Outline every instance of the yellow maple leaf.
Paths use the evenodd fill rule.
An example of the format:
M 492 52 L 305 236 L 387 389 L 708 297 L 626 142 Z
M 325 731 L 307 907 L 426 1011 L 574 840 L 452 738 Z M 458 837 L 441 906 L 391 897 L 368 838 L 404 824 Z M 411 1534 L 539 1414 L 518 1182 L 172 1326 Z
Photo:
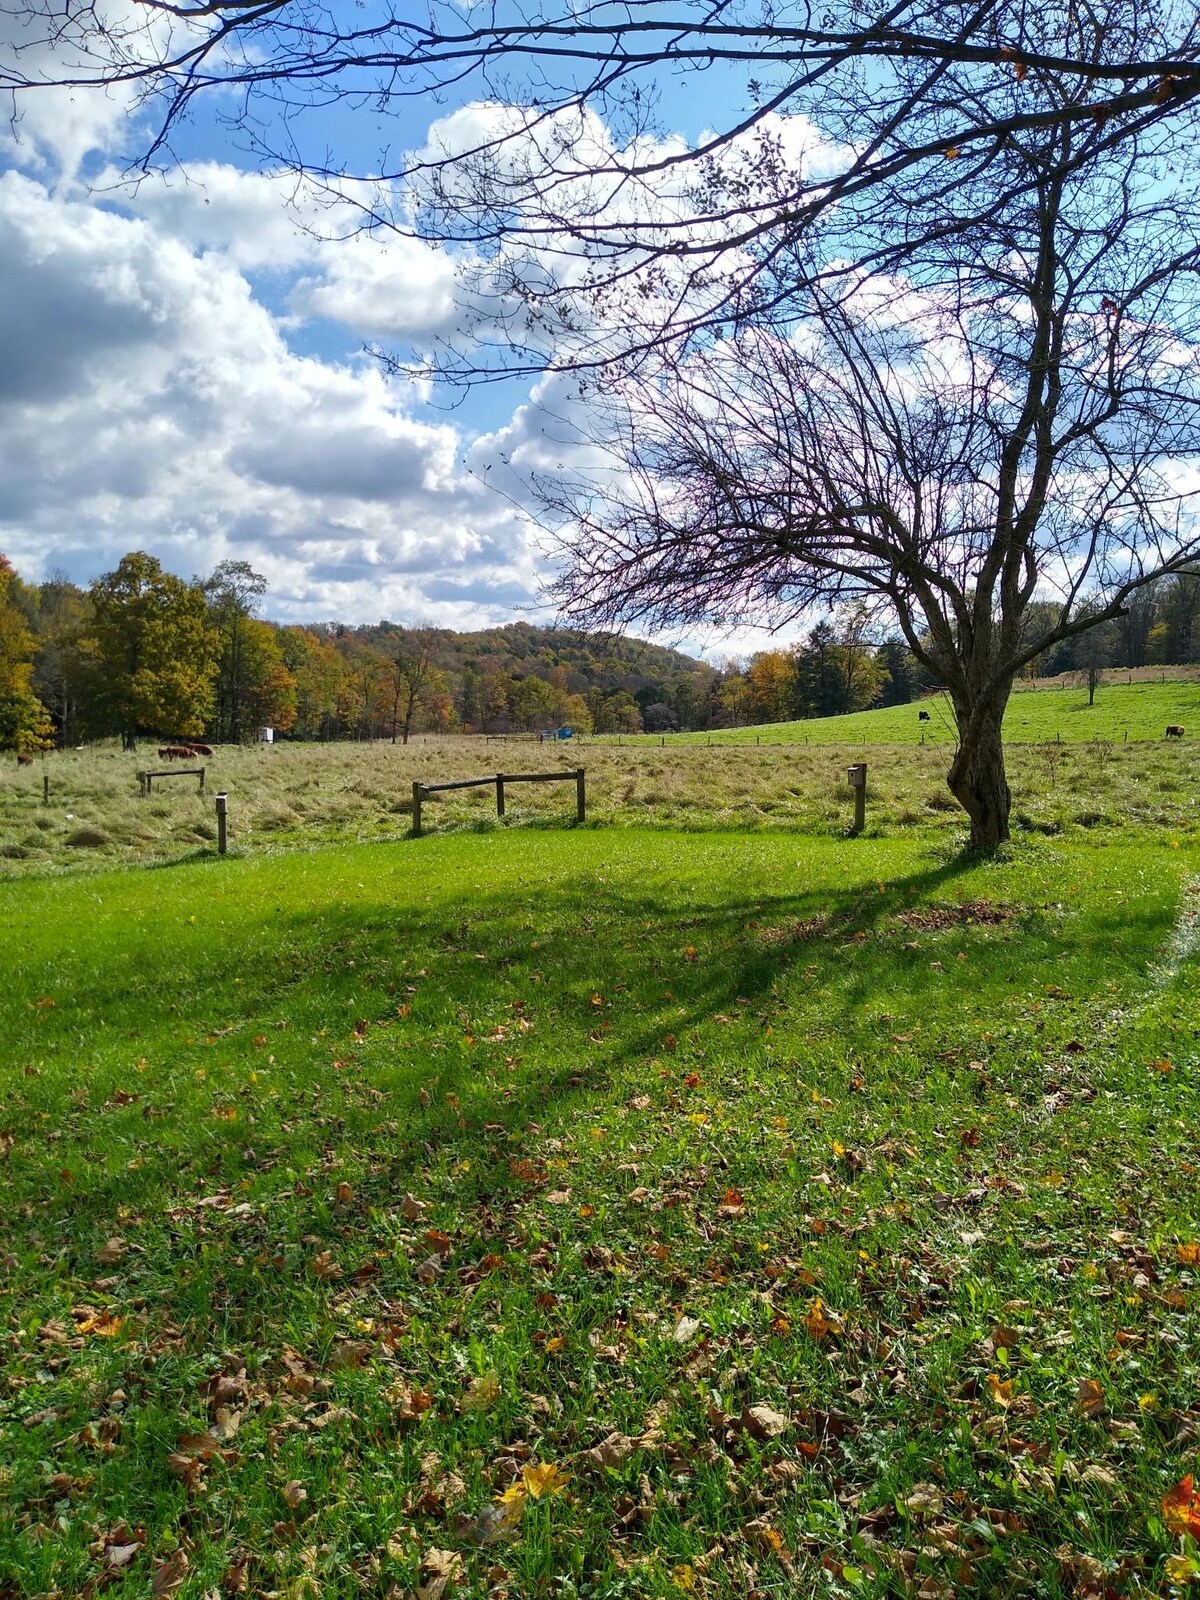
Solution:
M 124 1319 L 114 1315 L 106 1309 L 96 1314 L 88 1316 L 76 1323 L 76 1334 L 90 1334 L 101 1337 L 115 1337 L 122 1327 Z
M 1008 1408 L 1012 1401 L 1014 1385 L 1013 1380 L 1003 1380 L 997 1374 L 991 1373 L 987 1377 L 987 1385 L 990 1397 L 994 1404 L 1004 1409 Z
M 530 1498 L 535 1499 L 558 1496 L 564 1493 L 569 1482 L 569 1476 L 563 1473 L 557 1465 L 548 1463 L 539 1465 L 528 1465 L 523 1468 L 522 1479 L 524 1487 Z

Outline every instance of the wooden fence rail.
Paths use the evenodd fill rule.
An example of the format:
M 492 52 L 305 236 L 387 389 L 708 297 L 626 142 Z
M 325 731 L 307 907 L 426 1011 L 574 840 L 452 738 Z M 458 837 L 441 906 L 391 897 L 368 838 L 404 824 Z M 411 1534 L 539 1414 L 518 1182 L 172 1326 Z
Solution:
M 158 779 L 194 776 L 199 778 L 198 793 L 205 793 L 205 770 L 204 766 L 194 769 L 176 769 L 156 771 L 139 771 L 137 775 L 141 797 L 145 797 L 151 794 L 153 780 Z
M 412 837 L 422 836 L 422 804 L 425 799 L 439 793 L 475 787 L 494 786 L 496 793 L 496 809 L 498 818 L 505 815 L 506 785 L 516 783 L 538 783 L 574 781 L 576 786 L 576 818 L 581 824 L 586 818 L 585 768 L 551 773 L 521 773 L 515 774 L 497 773 L 479 777 L 436 784 L 426 784 L 414 781 L 412 788 Z

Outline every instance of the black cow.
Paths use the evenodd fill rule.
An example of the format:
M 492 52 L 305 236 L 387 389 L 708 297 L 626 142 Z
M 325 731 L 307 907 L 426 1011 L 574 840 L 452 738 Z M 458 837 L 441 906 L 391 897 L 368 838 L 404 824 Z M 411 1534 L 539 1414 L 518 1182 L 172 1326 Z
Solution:
M 921 710 L 918 713 L 918 722 L 927 723 L 931 721 L 930 715 L 927 711 Z

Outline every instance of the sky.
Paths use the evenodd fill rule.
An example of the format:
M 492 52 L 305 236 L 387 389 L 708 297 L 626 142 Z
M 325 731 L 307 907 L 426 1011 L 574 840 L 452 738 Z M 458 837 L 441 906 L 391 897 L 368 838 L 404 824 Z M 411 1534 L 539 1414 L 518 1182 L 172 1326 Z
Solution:
M 466 630 L 511 620 L 553 621 L 539 584 L 549 570 L 541 538 L 525 511 L 488 487 L 504 459 L 538 460 L 547 449 L 536 384 L 508 382 L 464 397 L 439 394 L 417 379 L 389 375 L 363 347 L 424 351 L 456 322 L 454 267 L 447 254 L 397 235 L 321 240 L 325 219 L 283 173 L 257 169 L 213 102 L 200 102 L 176 143 L 181 165 L 132 184 L 126 166 L 143 151 L 148 126 L 120 93 L 53 90 L 21 101 L 16 119 L 0 121 L 0 548 L 30 582 L 61 574 L 83 584 L 138 548 L 184 576 L 204 575 L 223 559 L 247 560 L 268 579 L 266 613 L 278 621 L 423 621 Z M 394 117 L 333 106 L 306 133 L 365 162 L 379 144 L 416 148 L 455 106 L 410 99 Z M 694 139 L 697 99 L 665 85 L 664 110 L 670 132 Z M 710 657 L 763 644 L 766 635 L 664 639 Z M 705 115 L 736 87 L 707 85 Z

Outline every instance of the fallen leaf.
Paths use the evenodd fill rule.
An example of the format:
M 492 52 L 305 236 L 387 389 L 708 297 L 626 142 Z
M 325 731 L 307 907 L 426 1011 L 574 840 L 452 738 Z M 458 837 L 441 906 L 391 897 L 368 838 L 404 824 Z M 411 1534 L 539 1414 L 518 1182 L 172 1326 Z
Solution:
M 299 1480 L 291 1480 L 286 1483 L 281 1491 L 282 1497 L 289 1508 L 294 1510 L 307 1500 L 307 1490 Z
M 427 1209 L 427 1205 L 416 1198 L 408 1191 L 402 1198 L 399 1208 L 403 1216 L 410 1221 L 416 1221 L 420 1219 Z
M 115 1337 L 122 1327 L 124 1319 L 106 1309 L 97 1313 L 88 1314 L 76 1324 L 75 1330 L 78 1335 L 90 1334 L 100 1337 Z
M 421 1581 L 415 1590 L 417 1600 L 440 1600 L 448 1585 L 462 1578 L 465 1571 L 461 1556 L 457 1552 L 435 1549 L 430 1549 L 422 1558 L 420 1566 Z
M 1085 1417 L 1100 1417 L 1106 1409 L 1106 1400 L 1102 1386 L 1096 1379 L 1079 1379 L 1077 1393 L 1077 1402 L 1079 1409 Z
M 728 1188 L 724 1193 L 716 1209 L 717 1215 L 732 1216 L 741 1214 L 746 1208 L 746 1202 L 740 1192 L 733 1188 Z
M 673 1331 L 673 1341 L 680 1345 L 689 1343 L 699 1331 L 701 1325 L 699 1320 L 683 1314 L 678 1320 Z
M 1014 1387 L 1014 1381 L 1010 1379 L 1006 1380 L 993 1373 L 989 1373 L 987 1377 L 987 1386 L 990 1398 L 995 1405 L 1007 1410 L 1012 1403 Z
M 602 1467 L 616 1467 L 623 1463 L 636 1447 L 635 1440 L 619 1432 L 612 1432 L 599 1444 L 586 1452 L 587 1459 Z
M 1161 1510 L 1164 1522 L 1172 1533 L 1200 1539 L 1200 1494 L 1194 1489 L 1192 1475 L 1188 1474 L 1161 1498 Z
M 495 1371 L 474 1378 L 461 1401 L 462 1409 L 470 1411 L 487 1409 L 497 1400 L 501 1392 L 501 1383 Z
M 97 1253 L 97 1260 L 102 1265 L 113 1265 L 118 1263 L 122 1258 L 127 1248 L 123 1240 L 117 1236 L 107 1240 Z
M 129 1564 L 143 1547 L 139 1541 L 119 1544 L 106 1544 L 104 1551 L 105 1564 L 111 1569 L 118 1570 Z
M 152 1581 L 152 1594 L 156 1600 L 167 1600 L 176 1593 L 185 1581 L 189 1567 L 189 1561 L 186 1553 L 181 1549 L 177 1549 L 156 1568 Z
M 786 1431 L 790 1424 L 790 1418 L 764 1403 L 760 1403 L 749 1407 L 743 1415 L 749 1431 L 760 1440 L 774 1438 Z
M 943 1494 L 934 1485 L 927 1483 L 917 1483 L 904 1501 L 908 1510 L 917 1515 L 933 1517 L 940 1514 L 943 1506 Z
M 310 1263 L 310 1269 L 314 1276 L 322 1280 L 332 1280 L 342 1276 L 342 1270 L 340 1266 L 334 1259 L 330 1251 L 326 1250 L 318 1253 L 313 1257 Z
M 827 1309 L 820 1297 L 815 1297 L 806 1310 L 803 1321 L 805 1329 L 811 1338 L 819 1342 L 832 1334 L 841 1332 L 843 1327 L 841 1318 Z
M 563 1495 L 570 1480 L 556 1464 L 526 1465 L 522 1471 L 522 1480 L 527 1493 L 532 1500 Z

